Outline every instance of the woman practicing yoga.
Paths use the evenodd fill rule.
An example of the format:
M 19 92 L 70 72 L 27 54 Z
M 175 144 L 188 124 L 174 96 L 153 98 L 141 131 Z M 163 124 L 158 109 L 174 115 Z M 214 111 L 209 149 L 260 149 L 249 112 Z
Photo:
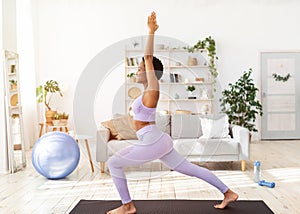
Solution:
M 158 79 L 162 77 L 163 67 L 162 62 L 153 56 L 154 34 L 158 27 L 156 20 L 156 15 L 153 11 L 148 18 L 148 26 L 149 34 L 143 60 L 140 64 L 136 74 L 137 82 L 144 85 L 144 93 L 133 102 L 132 107 L 134 123 L 137 136 L 139 140 L 139 144 L 128 147 L 118 152 L 108 160 L 108 166 L 114 183 L 121 198 L 123 205 L 115 209 L 108 212 L 108 214 L 127 214 L 136 213 L 136 209 L 129 194 L 126 177 L 124 173 L 123 168 L 142 164 L 153 160 L 158 159 L 166 166 L 173 170 L 184 174 L 202 179 L 215 187 L 224 194 L 224 199 L 221 203 L 214 206 L 216 208 L 223 209 L 230 203 L 237 200 L 238 195 L 232 191 L 209 170 L 189 162 L 179 154 L 173 147 L 173 143 L 171 137 L 167 134 L 159 130 L 155 124 L 155 113 L 159 98 L 159 86 Z

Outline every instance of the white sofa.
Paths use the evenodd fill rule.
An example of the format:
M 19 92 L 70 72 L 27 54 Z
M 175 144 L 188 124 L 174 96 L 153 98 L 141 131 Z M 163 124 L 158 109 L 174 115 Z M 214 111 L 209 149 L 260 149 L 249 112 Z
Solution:
M 169 134 L 174 140 L 174 148 L 182 155 L 186 157 L 189 161 L 196 162 L 202 162 L 241 161 L 241 168 L 244 172 L 246 165 L 246 161 L 249 160 L 250 155 L 249 144 L 250 146 L 249 137 L 249 131 L 245 128 L 238 126 L 227 126 L 228 137 L 216 138 L 203 138 L 203 129 L 208 127 L 202 127 L 203 123 L 203 116 L 195 115 L 182 115 L 178 114 L 170 115 L 162 115 L 157 112 L 156 122 L 157 126 L 163 131 Z M 137 143 L 137 139 L 122 140 L 110 139 L 111 135 L 110 130 L 102 125 L 97 132 L 96 155 L 96 160 L 101 163 L 101 172 L 104 172 L 105 168 L 105 163 L 108 159 L 111 156 L 116 152 L 134 143 Z M 212 121 L 216 121 L 225 115 L 221 115 L 204 116 Z

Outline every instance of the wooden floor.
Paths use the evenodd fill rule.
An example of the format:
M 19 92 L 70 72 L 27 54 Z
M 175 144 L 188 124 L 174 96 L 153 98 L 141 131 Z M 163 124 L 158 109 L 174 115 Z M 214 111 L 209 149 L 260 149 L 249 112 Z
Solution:
M 222 181 L 239 194 L 241 200 L 262 200 L 276 213 L 288 214 L 295 213 L 300 213 L 300 141 L 266 141 L 251 143 L 251 160 L 247 164 L 247 172 L 240 172 L 240 163 L 207 163 L 202 165 L 213 171 Z M 81 145 L 82 153 L 80 163 L 77 169 L 69 176 L 65 179 L 59 180 L 48 180 L 38 174 L 32 166 L 30 157 L 31 153 L 28 152 L 27 167 L 23 170 L 11 175 L 0 175 L 0 213 L 43 213 L 69 213 L 76 204 L 82 199 L 118 200 L 119 198 L 109 175 L 99 173 L 99 164 L 95 164 L 95 173 L 91 172 L 86 152 Z M 130 190 L 133 199 L 177 199 L 222 200 L 222 195 L 215 188 L 202 181 L 195 178 L 185 176 L 173 171 L 162 168 L 160 164 L 156 163 L 152 163 L 139 168 L 131 169 L 127 173 L 129 182 L 128 183 Z M 262 178 L 268 181 L 272 181 L 276 183 L 276 187 L 272 189 L 266 187 L 262 187 L 253 182 L 253 169 L 252 165 L 254 160 L 260 160 L 262 164 Z

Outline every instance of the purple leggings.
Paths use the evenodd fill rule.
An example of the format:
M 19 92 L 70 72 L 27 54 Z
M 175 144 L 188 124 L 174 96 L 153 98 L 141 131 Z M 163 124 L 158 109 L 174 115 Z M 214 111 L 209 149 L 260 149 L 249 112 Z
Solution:
M 108 167 L 114 183 L 121 198 L 123 204 L 129 203 L 131 199 L 128 188 L 126 177 L 122 168 L 126 167 L 138 165 L 157 159 L 161 160 L 162 163 L 171 169 L 184 174 L 202 179 L 215 187 L 224 193 L 228 190 L 228 187 L 211 172 L 207 169 L 189 162 L 178 153 L 173 147 L 173 140 L 169 135 L 161 131 L 154 125 L 149 125 L 137 131 L 137 136 L 139 140 L 138 144 L 126 148 L 118 152 L 108 160 Z

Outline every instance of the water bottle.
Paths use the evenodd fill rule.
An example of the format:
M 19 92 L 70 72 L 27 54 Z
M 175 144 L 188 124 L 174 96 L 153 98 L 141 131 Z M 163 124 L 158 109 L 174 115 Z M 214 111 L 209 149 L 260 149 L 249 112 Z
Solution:
M 261 175 L 260 167 L 261 165 L 260 161 L 255 161 L 254 166 L 254 182 L 258 183 L 261 179 L 260 177 Z

